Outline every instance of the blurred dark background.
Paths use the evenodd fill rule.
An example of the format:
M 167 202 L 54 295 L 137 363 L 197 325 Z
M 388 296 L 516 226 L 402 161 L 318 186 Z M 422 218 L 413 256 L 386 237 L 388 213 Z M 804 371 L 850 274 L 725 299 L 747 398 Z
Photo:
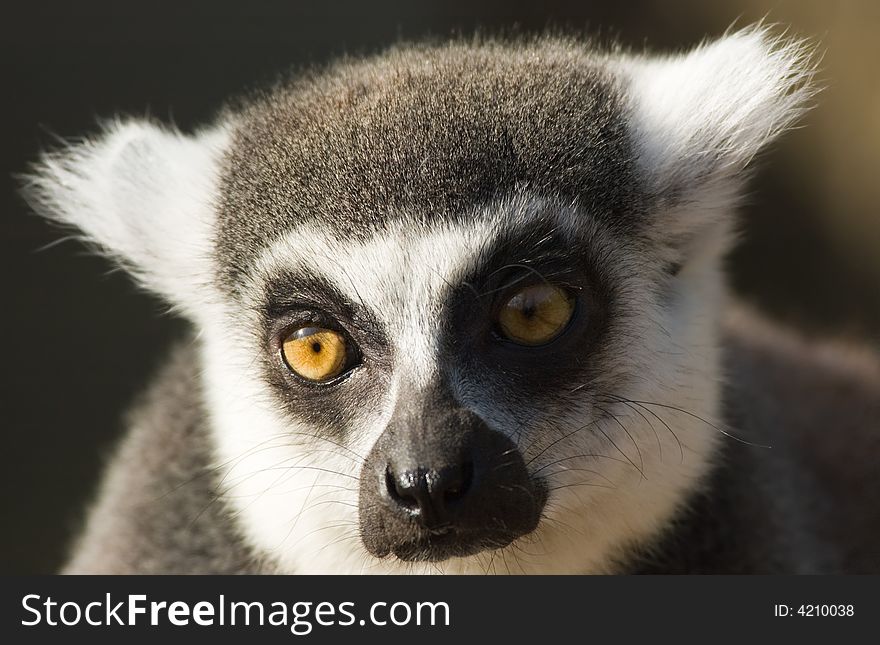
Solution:
M 880 97 L 880 4 L 876 0 L 741 2 L 447 0 L 431 2 L 270 3 L 266 2 L 154 3 L 30 3 L 27 8 L 2 10 L 3 142 L 0 175 L 0 275 L 3 297 L 3 379 L 0 406 L 3 427 L 1 573 L 44 573 L 56 570 L 97 481 L 103 459 L 118 436 L 122 412 L 158 366 L 170 341 L 186 332 L 182 323 L 163 314 L 162 303 L 135 289 L 126 277 L 73 241 L 54 244 L 63 235 L 27 211 L 13 176 L 59 135 L 71 137 L 95 130 L 95 117 L 125 113 L 171 119 L 185 129 L 208 120 L 226 97 L 269 80 L 290 67 L 325 61 L 341 53 L 371 53 L 398 39 L 515 27 L 528 32 L 552 26 L 597 32 L 638 48 L 679 49 L 761 18 L 791 26 L 791 32 L 819 40 L 826 52 L 822 66 L 827 89 L 819 98 L 819 106 L 764 159 L 743 214 L 744 238 L 730 260 L 735 291 L 776 317 L 808 332 L 860 337 L 880 346 Z

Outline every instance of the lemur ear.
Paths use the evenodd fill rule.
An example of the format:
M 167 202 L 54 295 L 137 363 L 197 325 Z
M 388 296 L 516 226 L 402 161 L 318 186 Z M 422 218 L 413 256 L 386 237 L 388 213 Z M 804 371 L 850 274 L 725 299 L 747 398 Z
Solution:
M 706 218 L 709 211 L 727 208 L 737 195 L 745 169 L 754 156 L 800 115 L 815 92 L 813 81 L 815 65 L 812 49 L 803 42 L 773 36 L 765 26 L 754 26 L 728 35 L 684 54 L 666 57 L 629 57 L 621 62 L 630 104 L 632 129 L 639 169 L 649 191 L 660 206 L 670 207 L 690 205 L 693 216 Z M 676 224 L 686 228 L 690 223 L 683 221 Z
M 78 229 L 84 238 L 117 261 L 141 283 L 184 311 L 204 298 L 204 287 L 210 272 L 208 262 L 214 219 L 213 203 L 218 162 L 226 135 L 220 129 L 189 136 L 141 120 L 117 121 L 105 125 L 100 135 L 43 155 L 25 179 L 24 195 L 36 210 L 52 220 Z

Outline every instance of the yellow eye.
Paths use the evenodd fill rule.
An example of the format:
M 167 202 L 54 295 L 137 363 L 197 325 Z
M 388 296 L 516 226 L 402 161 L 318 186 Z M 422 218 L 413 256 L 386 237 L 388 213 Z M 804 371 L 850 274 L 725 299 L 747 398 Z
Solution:
M 507 301 L 499 313 L 498 321 L 502 334 L 510 340 L 523 345 L 535 346 L 548 343 L 562 333 L 572 316 L 574 309 L 574 299 L 561 288 L 547 284 L 540 284 L 524 288 Z
M 304 327 L 294 331 L 283 341 L 282 348 L 283 357 L 289 368 L 305 379 L 318 382 L 330 380 L 341 373 L 346 363 L 347 351 L 345 339 L 341 334 L 328 329 L 313 327 Z

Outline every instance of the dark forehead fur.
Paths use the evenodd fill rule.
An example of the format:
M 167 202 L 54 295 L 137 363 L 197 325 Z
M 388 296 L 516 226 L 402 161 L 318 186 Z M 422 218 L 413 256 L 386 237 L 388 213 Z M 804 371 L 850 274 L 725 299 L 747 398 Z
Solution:
M 365 239 L 385 227 L 393 219 L 426 225 L 471 215 L 475 207 L 519 191 L 573 201 L 589 216 L 603 219 L 613 227 L 628 229 L 636 225 L 641 210 L 622 100 L 613 76 L 604 67 L 603 56 L 577 40 L 545 37 L 526 41 L 458 41 L 441 45 L 401 45 L 376 58 L 339 63 L 324 72 L 309 74 L 270 90 L 233 115 L 235 128 L 222 182 L 221 211 L 218 251 L 229 279 L 244 271 L 255 254 L 285 231 L 310 220 L 343 238 Z

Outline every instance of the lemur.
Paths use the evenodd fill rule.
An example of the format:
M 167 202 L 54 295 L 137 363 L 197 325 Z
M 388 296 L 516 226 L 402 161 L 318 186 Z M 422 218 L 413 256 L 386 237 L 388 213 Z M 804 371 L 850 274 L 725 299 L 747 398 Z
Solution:
M 755 156 L 805 111 L 816 92 L 813 47 L 759 25 L 735 31 L 683 53 L 659 55 L 596 47 L 580 37 L 457 38 L 445 43 L 399 44 L 374 57 L 346 60 L 288 79 L 224 107 L 212 125 L 190 134 L 149 120 L 116 118 L 97 135 L 43 155 L 29 174 L 25 194 L 40 213 L 73 228 L 191 323 L 192 332 L 136 406 L 64 572 L 79 573 L 796 573 L 880 571 L 880 362 L 868 349 L 806 341 L 728 298 L 721 261 L 736 232 L 734 214 Z

